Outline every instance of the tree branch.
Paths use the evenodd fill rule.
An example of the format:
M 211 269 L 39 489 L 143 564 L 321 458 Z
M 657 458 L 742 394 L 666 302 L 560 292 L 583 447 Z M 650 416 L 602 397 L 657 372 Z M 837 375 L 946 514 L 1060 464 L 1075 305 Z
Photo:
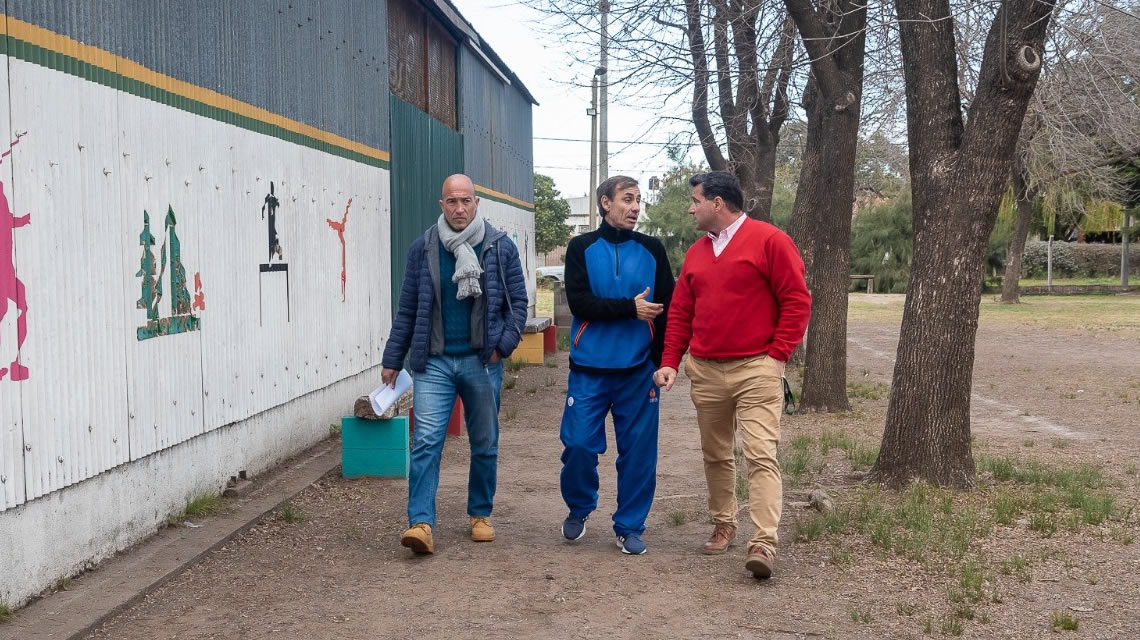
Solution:
M 686 15 L 688 27 L 687 32 L 694 69 L 693 83 L 694 93 L 692 108 L 693 123 L 697 130 L 702 148 L 710 167 L 715 170 L 725 170 L 727 163 L 718 145 L 708 117 L 708 90 L 709 74 L 706 49 L 701 22 L 700 0 L 685 0 Z

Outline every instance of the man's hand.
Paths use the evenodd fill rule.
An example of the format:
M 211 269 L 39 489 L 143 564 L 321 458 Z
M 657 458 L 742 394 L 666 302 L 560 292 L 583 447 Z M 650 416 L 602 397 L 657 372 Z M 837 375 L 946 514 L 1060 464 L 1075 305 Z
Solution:
M 399 370 L 383 368 L 381 374 L 382 382 L 386 385 L 394 388 L 396 380 L 399 374 Z
M 662 367 L 654 373 L 654 382 L 666 391 L 672 390 L 671 389 L 676 380 L 677 374 L 677 370 L 671 367 Z
M 496 364 L 501 360 L 501 356 L 497 350 L 493 350 L 489 360 L 489 364 Z
M 637 318 L 644 321 L 651 321 L 663 312 L 664 308 L 662 304 L 649 302 L 645 299 L 650 292 L 650 288 L 646 287 L 644 291 L 636 296 L 634 299 L 637 311 Z

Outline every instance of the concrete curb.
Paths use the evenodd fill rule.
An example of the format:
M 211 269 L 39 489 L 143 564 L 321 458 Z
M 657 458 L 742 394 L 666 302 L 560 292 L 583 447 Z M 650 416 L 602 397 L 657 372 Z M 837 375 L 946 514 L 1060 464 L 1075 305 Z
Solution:
M 58 592 L 35 602 L 15 612 L 9 621 L 0 626 L 0 637 L 4 640 L 79 640 L 94 631 L 104 622 L 135 604 L 179 574 L 247 530 L 285 501 L 292 498 L 340 464 L 340 440 L 325 440 L 294 457 L 263 478 L 255 479 L 256 487 L 245 497 L 231 502 L 238 506 L 230 513 L 209 519 L 199 528 L 175 526 L 161 530 L 157 535 L 102 563 L 94 570 L 75 579 L 68 591 Z

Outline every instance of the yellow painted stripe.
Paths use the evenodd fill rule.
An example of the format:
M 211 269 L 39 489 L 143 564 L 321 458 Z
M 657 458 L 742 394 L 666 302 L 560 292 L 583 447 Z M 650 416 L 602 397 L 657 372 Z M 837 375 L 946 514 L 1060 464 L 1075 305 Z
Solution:
M 480 185 L 475 185 L 475 189 L 476 193 L 488 196 L 494 198 L 508 201 L 521 207 L 533 210 L 534 206 L 533 204 L 507 194 L 495 191 Z
M 0 20 L 0 34 L 7 35 L 54 52 L 72 57 L 89 64 L 198 102 L 256 120 L 345 149 L 386 162 L 391 161 L 389 153 L 291 119 L 222 94 L 157 72 L 130 60 L 93 46 L 80 43 L 68 37 L 18 19 L 5 16 L 7 20 Z

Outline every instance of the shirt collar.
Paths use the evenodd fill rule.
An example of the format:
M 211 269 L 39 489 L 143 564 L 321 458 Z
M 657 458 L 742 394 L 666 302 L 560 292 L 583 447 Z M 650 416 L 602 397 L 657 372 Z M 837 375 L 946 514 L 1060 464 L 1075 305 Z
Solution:
M 712 240 L 731 237 L 742 225 L 747 217 L 747 215 L 742 212 L 734 222 L 727 227 L 719 234 L 715 234 L 708 232 L 708 237 Z

